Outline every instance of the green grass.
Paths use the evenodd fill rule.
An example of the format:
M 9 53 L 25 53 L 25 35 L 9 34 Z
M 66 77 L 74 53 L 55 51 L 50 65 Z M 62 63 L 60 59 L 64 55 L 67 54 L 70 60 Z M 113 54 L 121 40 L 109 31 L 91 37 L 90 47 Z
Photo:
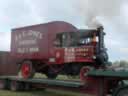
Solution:
M 64 91 L 50 90 L 44 90 L 46 91 L 42 90 L 35 90 L 31 91 L 17 92 L 4 90 L 0 90 L 0 96 L 88 96 L 90 95 L 86 95 L 72 92 Z
M 58 75 L 56 79 L 59 80 L 67 80 L 80 81 L 79 77 L 77 76 L 70 76 L 62 75 Z M 38 73 L 36 74 L 35 74 L 34 78 L 47 78 L 44 74 Z

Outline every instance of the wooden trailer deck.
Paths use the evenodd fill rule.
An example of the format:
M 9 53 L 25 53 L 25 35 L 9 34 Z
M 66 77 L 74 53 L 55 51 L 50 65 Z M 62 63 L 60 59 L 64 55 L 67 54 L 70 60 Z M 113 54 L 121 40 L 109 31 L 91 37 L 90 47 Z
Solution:
M 114 96 L 128 96 L 128 85 L 120 82 L 123 82 L 123 80 L 128 80 L 128 71 L 122 71 L 104 70 L 91 70 L 93 71 L 88 72 L 88 77 L 93 79 L 89 79 L 93 81 L 89 82 L 81 82 L 77 81 L 59 80 L 53 80 L 42 78 L 25 79 L 19 78 L 15 76 L 0 76 L 0 89 L 9 89 L 14 91 L 24 89 L 24 91 L 27 87 L 27 89 L 36 88 L 47 88 L 59 90 L 65 90 L 78 92 L 92 95 L 97 96 L 109 96 L 107 95 Z
M 127 78 L 128 80 L 128 71 L 122 70 L 118 71 L 110 70 L 104 70 L 100 69 L 102 70 L 93 70 L 88 73 L 88 76 L 99 77 L 104 77 L 108 78 L 106 77 L 119 78 L 123 78 L 121 79 Z
M 1 75 L 0 80 L 10 80 L 14 81 L 15 80 L 21 82 L 30 83 L 34 83 L 45 84 L 53 86 L 53 85 L 56 86 L 70 87 L 73 87 L 74 89 L 74 87 L 77 88 L 78 88 L 84 85 L 84 83 L 76 81 L 62 80 L 55 80 L 43 78 L 39 78 L 25 79 L 19 78 L 15 76 L 2 76 Z

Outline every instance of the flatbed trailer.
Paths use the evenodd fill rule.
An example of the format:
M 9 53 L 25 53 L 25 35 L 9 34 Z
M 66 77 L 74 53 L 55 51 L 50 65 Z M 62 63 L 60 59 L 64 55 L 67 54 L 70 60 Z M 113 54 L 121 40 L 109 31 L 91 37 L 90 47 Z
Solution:
M 53 80 L 42 78 L 25 79 L 19 78 L 15 76 L 1 76 L 0 79 L 0 89 L 9 89 L 13 91 L 18 91 L 29 90 L 34 88 L 49 89 L 58 89 L 71 91 L 83 93 L 88 94 L 95 96 L 128 96 L 128 85 L 125 83 L 128 83 L 124 80 L 128 80 L 128 71 L 121 71 L 105 70 L 101 69 L 103 70 L 92 70 L 88 72 L 88 76 L 86 78 L 90 79 L 90 82 L 82 82 L 78 81 L 60 80 Z

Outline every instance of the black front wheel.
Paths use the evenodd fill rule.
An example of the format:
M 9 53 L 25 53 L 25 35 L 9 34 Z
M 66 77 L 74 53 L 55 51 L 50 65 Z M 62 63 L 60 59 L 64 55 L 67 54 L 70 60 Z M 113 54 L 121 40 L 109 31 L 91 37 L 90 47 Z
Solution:
M 101 52 L 101 53 L 97 55 L 96 59 L 97 63 L 101 65 L 105 65 L 108 64 L 108 58 L 109 60 L 108 55 L 106 51 L 105 51 Z

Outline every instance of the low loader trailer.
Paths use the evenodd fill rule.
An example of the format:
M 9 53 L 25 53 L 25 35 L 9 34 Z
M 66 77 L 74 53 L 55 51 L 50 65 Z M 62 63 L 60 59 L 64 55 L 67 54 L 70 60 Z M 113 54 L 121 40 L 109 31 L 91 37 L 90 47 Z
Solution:
M 55 79 L 57 80 L 42 78 L 25 79 L 14 76 L 1 76 L 0 79 L 0 89 L 9 89 L 13 91 L 17 91 L 30 90 L 34 88 L 35 89 L 47 89 L 64 90 L 77 92 L 84 93 L 85 95 L 87 94 L 95 96 L 128 96 L 128 87 L 126 79 L 127 81 L 128 79 L 128 71 L 120 71 L 106 70 L 101 69 L 97 70 L 92 70 L 85 74 L 84 73 L 86 81 L 84 82 L 85 81 L 80 82 L 80 81 L 59 80 Z
M 100 26 L 96 29 L 78 29 L 73 25 L 69 23 L 60 21 L 56 21 L 48 23 L 17 28 L 12 29 L 11 36 L 11 52 L 0 52 L 0 89 L 9 89 L 14 91 L 21 90 L 29 90 L 33 88 L 40 88 L 47 89 L 47 88 L 68 90 L 98 96 L 105 96 L 109 95 L 114 96 L 128 96 L 128 85 L 124 83 L 128 78 L 128 70 L 114 70 L 108 67 L 110 65 L 106 46 L 105 48 L 104 38 L 105 34 L 103 26 Z M 71 80 L 73 81 L 61 80 L 56 79 L 57 75 L 61 75 L 59 74 L 69 76 L 80 76 L 80 81 Z M 47 76 L 47 79 L 41 78 L 33 78 L 35 73 L 41 73 Z

